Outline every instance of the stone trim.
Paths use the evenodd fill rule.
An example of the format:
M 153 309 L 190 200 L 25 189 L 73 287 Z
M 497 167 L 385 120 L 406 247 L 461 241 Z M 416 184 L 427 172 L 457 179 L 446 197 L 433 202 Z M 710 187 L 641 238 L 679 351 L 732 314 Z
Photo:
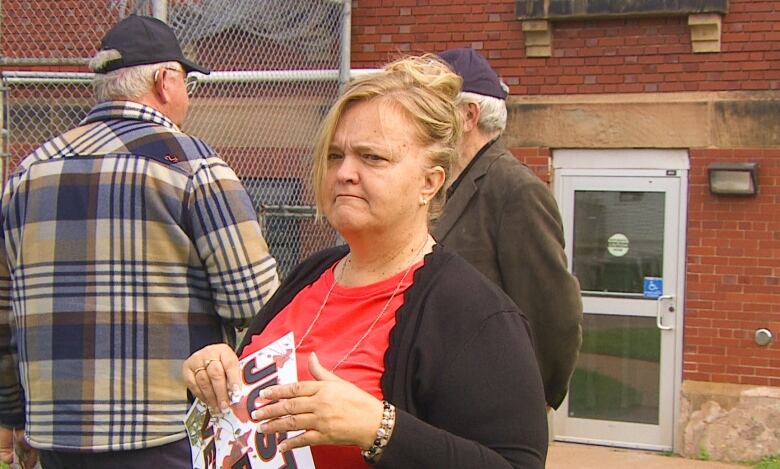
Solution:
M 693 14 L 688 17 L 688 22 L 691 32 L 691 39 L 692 49 L 694 53 L 703 53 L 720 52 L 721 48 L 721 15 L 708 13 L 709 14 Z
M 509 113 L 505 136 L 509 147 L 586 148 L 777 148 L 780 144 L 780 91 L 748 92 L 645 93 L 596 95 L 510 96 L 507 102 Z
M 522 21 L 522 28 L 525 38 L 525 51 L 527 57 L 550 57 L 552 54 L 552 33 L 550 21 L 538 20 Z
M 525 39 L 526 57 L 552 57 L 552 21 L 625 17 L 679 16 L 688 15 L 688 23 L 691 29 L 692 49 L 694 53 L 703 53 L 720 52 L 721 36 L 721 16 L 728 13 L 728 0 L 516 0 L 516 18 L 521 21 Z
M 726 14 L 728 10 L 728 0 L 515 0 L 517 20 L 561 20 L 584 19 L 636 16 L 664 16 L 675 15 L 679 16 L 704 13 L 713 13 Z

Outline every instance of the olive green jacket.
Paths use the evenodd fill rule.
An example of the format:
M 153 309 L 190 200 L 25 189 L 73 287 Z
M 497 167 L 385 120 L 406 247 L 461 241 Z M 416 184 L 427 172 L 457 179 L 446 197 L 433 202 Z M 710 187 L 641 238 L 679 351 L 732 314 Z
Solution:
M 499 140 L 492 143 L 461 177 L 461 181 L 433 228 L 434 237 L 444 245 L 453 249 L 504 290 L 528 317 L 544 385 L 547 404 L 557 409 L 565 397 L 581 343 L 582 307 L 578 281 L 568 272 L 561 218 L 551 191 L 529 168 L 519 162 Z

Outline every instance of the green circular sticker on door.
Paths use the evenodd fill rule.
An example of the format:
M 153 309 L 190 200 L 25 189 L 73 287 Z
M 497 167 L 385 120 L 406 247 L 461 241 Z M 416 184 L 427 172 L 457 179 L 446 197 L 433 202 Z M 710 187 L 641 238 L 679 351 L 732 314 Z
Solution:
M 628 252 L 629 248 L 629 240 L 624 234 L 620 233 L 616 233 L 608 238 L 607 243 L 607 248 L 609 253 L 615 257 L 619 257 L 623 256 Z

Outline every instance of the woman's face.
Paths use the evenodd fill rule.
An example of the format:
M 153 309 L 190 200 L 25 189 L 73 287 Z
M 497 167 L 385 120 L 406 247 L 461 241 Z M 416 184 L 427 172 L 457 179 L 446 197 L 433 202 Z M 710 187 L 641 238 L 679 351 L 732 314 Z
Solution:
M 353 103 L 347 107 L 337 125 L 327 157 L 322 210 L 329 221 L 345 238 L 352 234 L 386 234 L 388 230 L 405 230 L 410 233 L 419 228 L 419 224 L 427 225 L 427 207 L 420 204 L 421 196 L 430 199 L 443 182 L 445 172 L 440 167 L 429 168 L 424 146 L 417 141 L 416 130 L 405 114 L 383 100 L 375 99 Z

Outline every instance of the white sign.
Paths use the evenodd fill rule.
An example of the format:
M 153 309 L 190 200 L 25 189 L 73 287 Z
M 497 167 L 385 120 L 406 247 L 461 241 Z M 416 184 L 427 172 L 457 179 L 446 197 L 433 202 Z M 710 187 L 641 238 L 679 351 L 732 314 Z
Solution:
M 193 469 L 241 468 L 254 469 L 288 468 L 315 469 L 309 446 L 281 453 L 277 450 L 278 443 L 285 439 L 302 433 L 302 431 L 267 435 L 259 432 L 258 421 L 251 419 L 251 412 L 268 403 L 259 397 L 260 390 L 273 385 L 297 382 L 297 373 L 293 335 L 292 331 L 268 346 L 241 360 L 240 364 L 243 381 L 241 392 L 227 413 L 220 417 L 212 418 L 205 404 L 197 399 L 186 415 L 185 423 L 191 443 Z
M 623 256 L 628 253 L 629 249 L 629 240 L 624 234 L 620 233 L 616 233 L 608 238 L 607 243 L 607 249 L 610 254 L 614 256 L 619 257 Z

